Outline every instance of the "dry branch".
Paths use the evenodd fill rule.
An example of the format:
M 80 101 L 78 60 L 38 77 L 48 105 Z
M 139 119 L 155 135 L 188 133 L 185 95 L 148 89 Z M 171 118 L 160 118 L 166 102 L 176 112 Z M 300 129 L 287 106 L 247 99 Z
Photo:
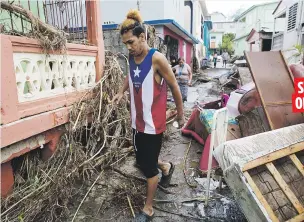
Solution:
M 127 178 L 132 178 L 144 183 L 148 182 L 147 181 L 146 179 L 139 177 L 129 174 L 127 174 L 115 168 L 113 168 L 113 172 L 114 171 L 122 175 Z M 164 192 L 164 193 L 169 194 L 176 194 L 174 193 L 170 191 L 169 191 L 160 185 L 158 183 L 158 188 Z
M 18 14 L 22 15 L 24 19 L 32 24 L 33 32 L 34 37 L 35 37 L 40 41 L 41 45 L 46 52 L 49 50 L 58 50 L 65 49 L 66 43 L 66 37 L 68 34 L 60 30 L 59 30 L 52 26 L 47 24 L 42 21 L 37 17 L 29 10 L 19 5 L 13 4 L 10 3 L 5 1 L 1 1 L 0 3 L 1 9 L 5 10 L 14 14 L 18 16 Z

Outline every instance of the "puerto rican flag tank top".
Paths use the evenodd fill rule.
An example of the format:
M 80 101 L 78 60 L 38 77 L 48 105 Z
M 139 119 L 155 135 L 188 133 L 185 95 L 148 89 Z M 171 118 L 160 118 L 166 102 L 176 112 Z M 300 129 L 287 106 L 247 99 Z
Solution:
M 166 114 L 167 92 L 166 82 L 162 78 L 161 83 L 157 83 L 154 76 L 154 72 L 152 62 L 152 57 L 156 50 L 156 49 L 151 48 L 148 53 L 144 59 L 140 64 L 136 64 L 132 56 L 129 57 L 129 63 L 130 67 L 129 74 L 129 84 L 131 103 L 131 118 L 132 128 L 140 132 L 148 134 L 160 134 L 166 130 Z

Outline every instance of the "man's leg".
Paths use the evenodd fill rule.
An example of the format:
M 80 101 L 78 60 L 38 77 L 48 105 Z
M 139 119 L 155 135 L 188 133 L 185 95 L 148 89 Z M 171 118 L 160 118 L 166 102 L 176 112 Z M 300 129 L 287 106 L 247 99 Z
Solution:
M 156 191 L 158 184 L 158 176 L 154 176 L 154 177 L 147 179 L 147 197 L 145 205 L 143 209 L 143 210 L 147 215 L 152 216 L 153 214 L 153 201 Z
M 168 163 L 163 162 L 159 160 L 158 161 L 158 166 L 161 171 L 162 171 L 163 175 L 168 175 L 169 173 L 170 167 L 171 169 L 171 165 L 168 161 Z
M 162 141 L 162 134 L 152 135 L 141 133 L 135 131 L 134 138 L 134 142 L 136 149 L 136 157 L 138 161 L 141 170 L 147 179 L 147 198 L 144 207 L 142 211 L 147 215 L 152 216 L 154 212 L 153 211 L 153 201 L 157 187 L 158 183 L 158 172 L 159 174 L 157 163 L 158 165 L 158 157 L 160 152 Z

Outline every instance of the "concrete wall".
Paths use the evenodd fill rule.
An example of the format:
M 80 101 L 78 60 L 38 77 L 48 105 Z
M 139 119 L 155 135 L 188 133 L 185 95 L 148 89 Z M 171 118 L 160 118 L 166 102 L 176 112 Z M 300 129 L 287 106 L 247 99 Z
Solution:
M 115 54 L 120 53 L 121 53 L 127 57 L 129 56 L 129 53 L 126 47 L 123 43 L 121 39 L 121 34 L 120 36 L 119 30 L 103 30 L 103 34 L 105 50 L 108 50 Z M 128 73 L 127 64 L 127 63 L 124 57 L 119 57 L 118 59 L 121 67 L 124 73 Z M 164 34 L 163 27 L 164 26 L 157 26 L 155 27 L 156 31 L 156 35 L 160 38 L 163 39 Z
M 121 36 L 118 30 L 103 30 L 103 33 L 105 50 L 108 50 L 115 54 L 117 53 L 121 53 L 126 56 L 128 57 L 129 55 L 129 53 L 125 45 L 122 43 Z M 122 57 L 119 57 L 118 60 L 122 70 L 126 75 L 129 72 L 126 60 Z
M 200 42 L 200 43 L 195 45 L 195 54 L 194 56 L 198 59 L 199 65 L 200 63 L 200 62 L 206 55 L 204 48 L 204 38 L 202 30 L 203 29 L 202 18 L 204 18 L 204 14 L 203 12 L 205 11 L 202 7 L 201 3 L 198 1 L 193 1 L 193 34 Z
M 304 2 L 299 0 L 283 0 L 276 11 L 274 15 L 275 19 L 276 17 L 275 30 L 277 32 L 281 32 L 274 35 L 274 39 L 283 32 L 283 42 L 281 46 L 282 47 L 277 47 L 275 48 L 273 47 L 274 50 L 278 50 L 280 49 L 284 50 L 292 48 L 293 46 L 297 44 L 301 44 L 301 36 L 303 39 L 304 30 L 299 28 L 304 21 Z M 298 3 L 297 17 L 296 22 L 296 26 L 294 29 L 287 31 L 288 18 L 289 14 L 289 9 L 293 4 Z M 279 17 L 286 12 L 286 17 L 284 18 L 276 18 Z
M 178 0 L 162 0 L 164 3 L 164 15 L 163 19 L 173 19 L 183 27 L 184 27 L 184 1 Z M 148 1 L 152 2 L 151 5 L 152 6 L 148 8 L 148 13 L 153 14 L 153 11 L 156 10 L 163 10 L 155 6 L 152 5 L 157 1 L 153 0 L 141 0 L 141 2 L 145 2 Z M 156 17 L 153 19 L 161 19 L 163 18 Z
M 185 30 L 189 33 L 191 33 L 191 10 L 190 6 L 186 5 L 188 6 L 184 6 L 184 26 Z
M 253 28 L 259 31 L 262 29 L 268 32 L 272 32 L 273 31 L 274 23 L 274 17 L 272 14 L 277 5 L 277 3 L 273 3 L 271 4 L 270 4 L 259 6 L 253 9 L 244 15 L 242 17 L 238 18 L 236 32 L 236 38 L 237 38 L 244 35 L 248 35 Z M 247 20 L 243 23 L 242 21 L 243 19 Z
M 238 18 L 237 22 L 236 35 L 236 39 L 234 43 L 235 55 L 243 55 L 243 52 L 249 50 L 249 43 L 248 45 L 245 39 L 251 31 L 253 28 L 257 31 L 264 30 L 268 32 L 272 32 L 274 28 L 274 15 L 272 14 L 277 5 L 277 2 L 274 2 L 274 3 L 258 6 L 239 18 Z M 245 22 L 242 22 L 243 19 L 245 19 Z
M 201 39 L 202 41 L 202 35 L 201 37 L 202 31 L 201 32 L 202 27 L 202 23 L 201 19 L 203 16 L 202 9 L 200 3 L 197 1 L 196 0 L 193 4 L 193 33 L 192 33 L 197 39 Z
M 192 68 L 193 63 L 192 65 L 193 51 L 192 48 L 193 50 L 193 45 L 190 43 L 186 41 L 184 41 L 184 44 L 186 44 L 186 63 L 189 64 Z
M 213 12 L 215 13 L 211 13 L 211 21 L 214 22 L 223 22 L 227 20 L 227 19 L 223 14 L 218 12 Z
M 173 19 L 177 22 L 182 26 L 184 26 L 184 2 L 177 0 L 141 0 L 139 6 L 140 10 L 143 20 L 150 20 L 169 19 Z M 101 12 L 102 24 L 107 24 L 104 22 L 110 22 L 119 24 L 125 19 L 127 12 L 131 9 L 136 9 L 138 8 L 136 0 L 128 0 L 124 1 L 118 0 L 101 0 Z
M 244 51 L 249 51 L 249 45 L 247 41 L 246 42 L 246 38 L 248 36 L 246 36 L 242 38 L 241 38 L 234 42 L 235 55 L 239 56 L 243 56 L 244 55 Z
M 248 41 L 249 46 L 249 50 L 255 52 L 261 51 L 260 48 L 261 50 L 260 36 L 258 32 L 255 32 L 252 36 Z
M 219 48 L 219 44 L 222 44 L 222 40 L 223 34 L 222 32 L 210 32 L 210 48 L 213 49 L 214 49 L 214 47 L 212 47 L 213 45 L 214 42 L 215 44 L 215 48 L 217 48 Z
M 219 31 L 225 33 L 232 33 L 236 34 L 236 23 L 234 22 L 213 22 L 213 30 L 215 31 Z
M 209 58 L 210 52 L 210 30 L 208 29 L 207 22 L 205 22 L 204 27 L 204 40 L 205 52 L 205 56 Z
M 164 36 L 169 35 L 178 40 L 178 53 L 179 57 L 184 57 L 187 64 L 191 65 L 192 53 L 192 48 L 193 44 L 186 41 L 181 37 L 166 27 L 164 27 Z

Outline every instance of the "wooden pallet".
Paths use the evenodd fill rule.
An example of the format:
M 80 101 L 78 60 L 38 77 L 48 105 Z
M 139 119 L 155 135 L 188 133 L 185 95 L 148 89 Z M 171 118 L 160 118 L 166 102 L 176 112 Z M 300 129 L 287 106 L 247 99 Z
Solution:
M 269 218 L 273 221 L 277 221 L 300 222 L 304 221 L 304 195 L 302 187 L 304 186 L 304 142 L 300 142 L 284 148 L 248 162 L 242 168 L 243 173 L 249 185 L 260 202 L 268 213 Z M 286 177 L 280 173 L 278 169 L 282 164 L 277 162 L 285 160 L 295 169 L 290 169 L 290 173 L 294 175 L 297 174 L 300 179 L 298 182 L 298 188 L 302 190 L 300 195 L 292 191 L 295 190 L 294 185 L 291 189 L 291 185 L 286 181 Z M 287 215 L 288 218 L 283 219 L 280 213 L 283 212 L 276 209 L 278 201 L 282 202 L 284 198 L 278 198 L 281 200 L 275 200 L 274 193 L 280 193 L 286 197 L 287 204 L 293 213 Z M 255 178 L 261 178 L 262 173 L 254 175 L 254 171 L 260 170 L 264 168 L 263 174 L 265 178 L 265 172 L 269 174 L 268 176 L 272 179 L 267 181 L 263 184 L 261 183 Z M 276 187 L 271 195 L 271 196 L 265 192 L 270 186 Z M 301 156 L 302 162 L 299 159 Z

